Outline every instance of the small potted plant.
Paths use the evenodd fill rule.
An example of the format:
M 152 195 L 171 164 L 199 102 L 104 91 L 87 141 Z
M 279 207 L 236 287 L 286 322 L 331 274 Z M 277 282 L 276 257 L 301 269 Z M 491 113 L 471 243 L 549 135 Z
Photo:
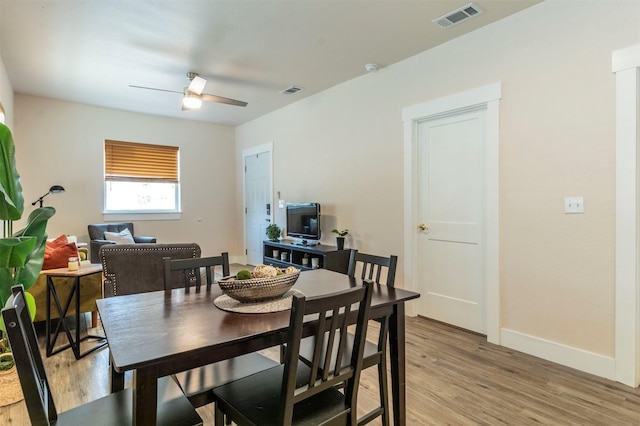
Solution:
M 336 241 L 338 250 L 342 250 L 344 249 L 344 245 L 345 237 L 349 234 L 349 230 L 348 229 L 340 230 L 334 228 L 331 232 L 337 234 Z
M 266 235 L 269 239 L 271 241 L 277 242 L 279 239 L 281 235 L 281 230 L 280 228 L 277 224 L 273 223 L 269 225 L 268 225 L 266 229 Z
M 302 260 L 302 265 L 304 266 L 308 266 L 309 260 L 309 255 L 308 253 L 304 253 Z

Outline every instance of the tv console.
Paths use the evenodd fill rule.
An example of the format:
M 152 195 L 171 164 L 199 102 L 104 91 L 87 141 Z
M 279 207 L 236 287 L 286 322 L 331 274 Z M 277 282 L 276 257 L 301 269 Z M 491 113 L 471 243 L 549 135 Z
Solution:
M 278 242 L 268 241 L 263 241 L 263 264 L 268 265 L 285 268 L 289 266 L 293 266 L 302 270 L 308 270 L 322 268 L 346 274 L 349 262 L 350 250 L 339 250 L 334 246 L 319 244 L 313 245 L 290 241 L 283 240 Z M 317 268 L 312 267 L 312 259 L 317 258 L 318 264 Z M 308 260 L 308 265 L 303 265 L 303 259 L 306 253 Z M 274 257 L 274 250 L 278 251 L 278 257 Z M 282 258 L 282 253 L 285 253 L 285 259 Z
M 306 240 L 304 240 L 300 242 L 293 242 L 291 243 L 295 245 L 307 247 L 320 245 L 320 243 L 318 242 L 309 242 Z

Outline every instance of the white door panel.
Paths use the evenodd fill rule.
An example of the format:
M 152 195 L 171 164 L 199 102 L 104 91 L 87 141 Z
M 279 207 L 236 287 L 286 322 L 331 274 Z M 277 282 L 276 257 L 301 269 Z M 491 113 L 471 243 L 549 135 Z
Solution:
M 474 272 L 478 267 L 477 248 L 473 245 L 439 241 L 429 241 L 429 252 L 431 256 L 429 260 L 433 265 L 428 268 L 427 279 L 430 283 L 429 288 L 430 293 L 470 302 L 477 303 L 480 293 L 478 286 L 480 279 Z
M 266 237 L 266 227 L 270 224 L 272 215 L 271 184 L 271 152 L 264 152 L 258 154 L 250 155 L 245 157 L 245 226 L 247 263 L 250 265 L 257 265 L 263 262 L 263 241 Z
M 434 240 L 447 241 L 465 243 L 471 243 L 476 244 L 480 243 L 480 228 L 477 223 L 448 222 L 444 222 L 433 220 L 429 220 L 429 239 Z
M 448 115 L 418 123 L 419 189 L 419 210 L 420 222 L 426 224 L 426 229 L 420 232 L 418 240 L 422 301 L 419 314 L 481 333 L 485 333 L 483 256 L 484 156 L 486 140 L 486 126 L 485 109 Z

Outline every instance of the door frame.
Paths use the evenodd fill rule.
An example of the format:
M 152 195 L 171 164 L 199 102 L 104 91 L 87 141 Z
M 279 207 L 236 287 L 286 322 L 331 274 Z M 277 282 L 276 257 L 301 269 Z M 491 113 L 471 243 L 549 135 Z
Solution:
M 404 281 L 406 289 L 418 291 L 418 235 L 416 231 L 419 218 L 418 191 L 418 123 L 432 117 L 465 110 L 472 107 L 485 107 L 487 112 L 487 136 L 484 167 L 485 173 L 484 241 L 485 262 L 484 266 L 485 274 L 485 307 L 487 339 L 491 343 L 500 344 L 500 297 L 499 274 L 499 103 L 501 96 L 501 82 L 403 108 L 402 115 L 404 126 L 404 224 Z M 410 304 L 407 310 L 409 315 L 416 315 L 415 308 Z
M 271 203 L 271 216 L 270 214 L 271 223 L 274 223 L 273 192 L 273 143 L 269 142 L 264 144 L 242 150 L 242 202 L 243 224 L 243 245 L 245 249 L 242 263 L 247 264 L 247 237 L 246 192 L 246 158 L 252 156 L 264 153 L 270 153 L 269 174 L 269 196 Z
M 639 245 L 640 211 L 640 179 L 638 163 L 640 162 L 640 106 L 640 44 L 615 51 L 612 55 L 612 71 L 615 75 L 616 83 L 616 178 L 615 248 L 615 380 L 636 388 L 640 384 L 640 290 L 639 263 L 640 249 Z

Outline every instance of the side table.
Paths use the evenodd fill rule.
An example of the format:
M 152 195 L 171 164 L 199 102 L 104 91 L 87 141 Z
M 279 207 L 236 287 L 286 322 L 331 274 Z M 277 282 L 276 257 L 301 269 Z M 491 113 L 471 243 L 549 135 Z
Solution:
M 79 269 L 75 271 L 69 271 L 68 268 L 62 268 L 43 271 L 47 276 L 46 309 L 46 356 L 48 357 L 71 347 L 77 360 L 92 352 L 105 346 L 107 342 L 104 336 L 87 335 L 82 338 L 80 336 L 80 278 L 95 274 L 102 273 L 102 264 L 90 264 L 88 265 L 81 265 Z M 55 277 L 70 277 L 74 279 L 73 285 L 68 297 L 63 306 L 58 295 L 53 279 Z M 75 316 L 76 324 L 75 339 L 65 319 L 72 302 L 75 302 Z M 102 342 L 83 353 L 80 352 L 80 346 L 81 342 L 90 338 L 103 340 Z M 52 334 L 51 319 L 51 299 L 52 295 L 56 306 L 59 317 L 56 327 Z M 54 350 L 54 347 L 58 336 L 62 327 L 70 343 Z

